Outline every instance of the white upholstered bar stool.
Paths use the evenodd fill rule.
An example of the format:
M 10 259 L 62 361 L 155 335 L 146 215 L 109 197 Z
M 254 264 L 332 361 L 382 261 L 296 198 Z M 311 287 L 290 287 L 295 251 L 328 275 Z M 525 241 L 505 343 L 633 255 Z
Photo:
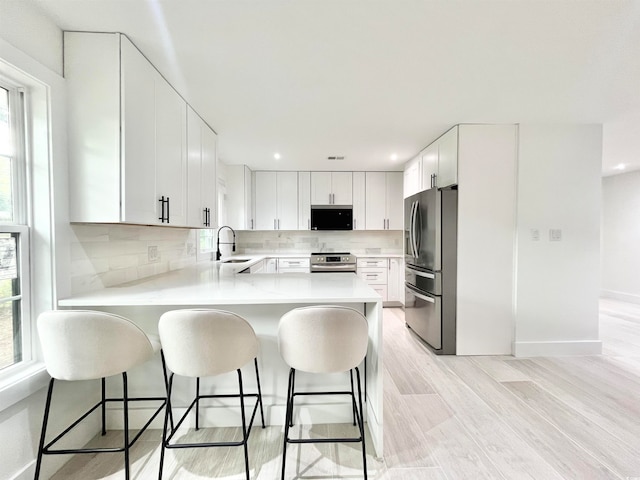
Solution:
M 130 479 L 129 454 L 130 448 L 164 407 L 166 401 L 165 397 L 144 397 L 128 398 L 128 388 L 127 371 L 150 360 L 156 352 L 161 350 L 159 341 L 151 339 L 136 325 L 126 318 L 105 312 L 72 310 L 60 310 L 41 313 L 38 318 L 37 325 L 46 368 L 52 378 L 49 383 L 34 479 L 39 478 L 43 455 L 60 454 L 115 452 L 124 452 L 125 479 Z M 59 435 L 45 445 L 45 440 L 55 380 L 77 381 L 101 379 L 101 400 L 80 417 Z M 55 444 L 73 428 L 100 406 L 102 417 L 102 434 L 106 434 L 106 406 L 107 402 L 122 402 L 124 414 L 123 444 L 119 447 L 51 449 Z M 129 437 L 128 405 L 130 401 L 159 401 L 160 405 L 154 412 L 150 419 L 130 442 Z M 105 378 L 114 375 L 121 375 L 123 384 L 123 396 L 119 398 L 107 398 Z
M 337 306 L 310 306 L 291 310 L 281 317 L 278 330 L 278 342 L 281 356 L 290 367 L 287 396 L 281 479 L 285 479 L 286 454 L 287 444 L 346 442 L 362 442 L 363 472 L 365 480 L 367 475 L 365 438 L 360 375 L 358 366 L 365 359 L 368 342 L 368 325 L 365 317 L 354 309 Z M 354 426 L 357 419 L 359 437 L 319 439 L 289 439 L 289 429 L 292 425 L 294 402 L 294 397 L 300 395 L 321 395 L 324 394 L 332 395 L 346 394 L 351 396 L 354 419 Z M 350 372 L 351 391 L 311 392 L 295 392 L 295 374 L 297 370 L 306 372 L 322 374 L 345 372 Z M 356 372 L 358 392 L 357 401 L 353 386 L 353 370 Z
M 164 426 L 159 473 L 160 480 L 162 478 L 165 448 L 225 447 L 236 446 L 244 446 L 245 469 L 246 479 L 250 479 L 248 452 L 247 444 L 258 406 L 260 407 L 262 427 L 265 426 L 257 358 L 259 343 L 253 328 L 245 319 L 233 313 L 219 310 L 205 309 L 185 309 L 166 312 L 160 318 L 158 328 L 169 372 L 168 403 Z M 199 412 L 200 400 L 213 398 L 239 398 L 242 427 L 242 440 L 235 442 L 222 442 L 180 443 L 172 442 L 174 436 L 190 412 L 195 406 L 195 427 L 199 430 Z M 174 426 L 169 427 L 169 416 L 171 409 L 171 393 L 173 385 L 174 374 L 197 379 L 195 397 L 183 415 Z M 200 395 L 200 378 L 237 371 L 239 394 Z M 241 368 L 248 364 L 252 359 L 254 364 L 257 383 L 257 393 L 248 394 L 244 392 Z M 256 401 L 248 425 L 245 413 L 245 397 L 255 397 Z

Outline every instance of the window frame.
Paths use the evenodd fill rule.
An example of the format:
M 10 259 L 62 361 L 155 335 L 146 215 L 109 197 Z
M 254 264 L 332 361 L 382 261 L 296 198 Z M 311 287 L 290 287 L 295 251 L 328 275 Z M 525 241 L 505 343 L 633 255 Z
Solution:
M 31 257 L 30 224 L 32 219 L 30 198 L 32 193 L 28 145 L 30 141 L 26 123 L 29 117 L 27 96 L 28 92 L 25 86 L 4 75 L 0 75 L 0 86 L 8 91 L 9 105 L 10 130 L 13 138 L 13 151 L 10 156 L 12 167 L 12 223 L 0 223 L 0 233 L 18 234 L 18 238 L 16 243 L 18 276 L 20 284 L 20 324 L 21 360 L 0 370 L 0 386 L 4 385 L 6 379 L 11 378 L 18 372 L 34 362 L 36 356 L 34 330 L 34 325 L 31 314 Z

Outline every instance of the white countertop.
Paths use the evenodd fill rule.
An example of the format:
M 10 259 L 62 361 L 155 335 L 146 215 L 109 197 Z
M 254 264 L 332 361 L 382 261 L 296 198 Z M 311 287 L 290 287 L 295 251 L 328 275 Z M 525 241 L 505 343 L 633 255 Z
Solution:
M 242 274 L 225 274 L 220 272 L 220 264 L 208 262 L 142 280 L 62 299 L 57 304 L 62 307 L 133 306 L 156 305 L 183 305 L 202 306 L 252 304 L 322 303 L 378 302 L 382 299 L 375 291 L 355 274 L 341 273 Z M 254 258 L 267 256 L 245 255 Z

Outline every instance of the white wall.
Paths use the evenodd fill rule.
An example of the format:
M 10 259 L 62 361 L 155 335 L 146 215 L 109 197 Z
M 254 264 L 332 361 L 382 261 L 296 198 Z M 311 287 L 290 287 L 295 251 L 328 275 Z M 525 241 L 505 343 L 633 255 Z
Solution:
M 602 275 L 602 295 L 640 304 L 640 171 L 626 173 L 603 178 L 602 185 L 602 244 L 601 253 Z
M 457 294 L 457 355 L 490 355 L 511 354 L 513 333 L 514 249 L 516 181 L 517 125 L 459 125 L 458 174 L 459 189 L 458 208 L 458 271 Z
M 577 354 L 592 354 L 601 352 L 601 343 L 598 339 L 598 299 L 600 287 L 600 218 L 601 184 L 602 130 L 601 125 L 521 125 L 519 131 L 516 298 L 515 341 L 514 353 L 519 356 Z M 549 229 L 561 229 L 562 241 L 549 241 Z M 532 240 L 532 230 L 539 230 L 540 240 Z
M 31 270 L 33 286 L 32 313 L 34 317 L 42 310 L 52 308 L 57 296 L 69 295 L 69 230 L 68 217 L 65 100 L 64 79 L 59 75 L 62 70 L 62 33 L 54 24 L 37 12 L 30 3 L 1 0 L 0 5 L 0 71 L 10 74 L 18 70 L 25 75 L 25 82 L 30 85 L 29 98 L 33 101 L 32 150 L 35 166 L 32 189 L 34 193 Z M 42 365 L 36 362 L 29 379 L 3 389 L 0 393 L 0 446 L 0 478 L 32 478 L 44 404 L 44 390 L 48 377 L 42 370 Z M 87 403 L 94 400 L 86 389 L 87 385 L 72 388 L 62 385 L 58 390 L 60 402 L 52 412 L 54 430 L 60 431 L 60 426 L 74 418 Z M 43 479 L 54 472 L 66 459 L 62 457 L 48 457 L 43 468 Z M 75 440 L 82 443 L 95 434 L 97 427 L 90 424 L 75 433 Z

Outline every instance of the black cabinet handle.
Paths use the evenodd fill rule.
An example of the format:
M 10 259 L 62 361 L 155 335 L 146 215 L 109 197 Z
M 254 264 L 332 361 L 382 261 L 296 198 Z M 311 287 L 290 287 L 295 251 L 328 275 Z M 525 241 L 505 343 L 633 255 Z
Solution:
M 158 200 L 161 204 L 161 217 L 157 218 L 162 221 L 160 222 L 163 223 L 169 223 L 169 197 L 165 197 L 163 196 Z M 166 207 L 166 217 L 165 214 L 165 205 Z
M 204 226 L 210 227 L 210 208 L 204 208 Z

